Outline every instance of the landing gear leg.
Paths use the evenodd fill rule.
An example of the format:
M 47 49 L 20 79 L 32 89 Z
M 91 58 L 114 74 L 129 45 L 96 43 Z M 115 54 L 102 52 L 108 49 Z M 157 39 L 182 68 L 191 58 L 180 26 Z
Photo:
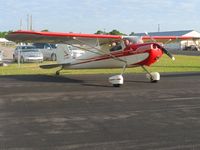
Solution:
M 123 69 L 121 73 L 121 75 L 123 75 L 125 71 L 127 65 L 126 63 L 123 67 Z
M 123 72 L 124 74 L 126 67 L 126 63 L 123 67 L 122 73 L 120 75 L 116 75 L 109 78 L 109 82 L 115 87 L 120 87 L 123 83 L 124 81 L 123 76 Z
M 143 65 L 142 68 L 147 72 L 146 76 L 148 80 L 149 79 L 152 83 L 155 83 L 159 81 L 160 79 L 160 74 L 158 72 L 154 72 L 150 73 Z
M 59 76 L 60 75 L 60 71 L 63 70 L 63 66 L 58 70 L 56 71 L 56 75 Z

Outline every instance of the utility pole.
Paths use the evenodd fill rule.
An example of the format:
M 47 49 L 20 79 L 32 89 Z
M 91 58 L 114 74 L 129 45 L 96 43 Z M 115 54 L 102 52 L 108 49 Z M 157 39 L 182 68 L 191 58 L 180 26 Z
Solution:
M 158 24 L 158 32 L 160 32 L 160 24 Z
M 22 19 L 20 19 L 20 30 L 22 30 Z
M 29 14 L 27 14 L 27 30 L 29 30 Z
M 30 16 L 30 29 L 32 32 L 32 13 Z
M 106 29 L 104 27 L 103 31 L 105 35 L 106 33 Z

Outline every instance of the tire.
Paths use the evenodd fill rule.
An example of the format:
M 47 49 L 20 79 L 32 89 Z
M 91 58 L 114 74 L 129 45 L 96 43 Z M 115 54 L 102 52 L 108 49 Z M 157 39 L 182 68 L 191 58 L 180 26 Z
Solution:
M 51 56 L 51 60 L 54 61 L 58 60 L 57 59 L 57 58 L 56 54 L 52 54 Z
M 151 80 L 151 83 L 157 83 L 159 81 L 157 80 Z
M 113 87 L 120 87 L 122 85 L 118 84 L 113 84 Z

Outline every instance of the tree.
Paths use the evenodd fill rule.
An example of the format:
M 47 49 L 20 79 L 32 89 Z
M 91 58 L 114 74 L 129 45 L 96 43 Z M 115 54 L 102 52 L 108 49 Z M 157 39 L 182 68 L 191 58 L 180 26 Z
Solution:
M 119 31 L 115 29 L 109 32 L 107 32 L 100 30 L 99 30 L 94 34 L 105 34 L 118 35 L 127 35 L 123 33 L 122 33 Z
M 123 33 L 122 33 L 115 29 L 110 32 L 109 33 L 109 34 L 114 35 L 127 35 Z
M 14 31 L 3 31 L 5 32 L 0 32 L 0 38 L 5 38 L 5 36 L 9 33 Z
M 7 33 L 8 32 L 0 32 L 0 38 L 5 38 L 5 37 Z
M 130 36 L 134 36 L 134 34 L 136 33 L 132 32 L 128 35 Z
M 49 30 L 47 29 L 43 29 L 45 30 L 41 30 L 41 32 L 49 32 Z
M 103 31 L 99 30 L 94 34 L 107 34 Z

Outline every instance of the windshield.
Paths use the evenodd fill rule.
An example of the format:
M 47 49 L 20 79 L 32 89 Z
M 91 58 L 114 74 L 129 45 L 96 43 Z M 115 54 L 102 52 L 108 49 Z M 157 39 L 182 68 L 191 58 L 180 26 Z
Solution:
M 142 39 L 142 37 L 138 36 L 133 36 L 131 37 L 125 37 L 124 39 L 129 41 L 130 43 L 135 44 L 139 44 L 144 43 Z
M 51 48 L 56 49 L 57 48 L 55 44 L 50 44 Z
M 23 46 L 19 49 L 36 49 L 36 47 L 32 46 Z
M 36 47 L 32 46 L 22 46 L 17 49 L 20 50 L 22 52 L 39 52 L 38 48 L 37 50 Z
M 20 51 L 25 52 L 39 52 L 39 50 L 35 49 L 23 49 Z

